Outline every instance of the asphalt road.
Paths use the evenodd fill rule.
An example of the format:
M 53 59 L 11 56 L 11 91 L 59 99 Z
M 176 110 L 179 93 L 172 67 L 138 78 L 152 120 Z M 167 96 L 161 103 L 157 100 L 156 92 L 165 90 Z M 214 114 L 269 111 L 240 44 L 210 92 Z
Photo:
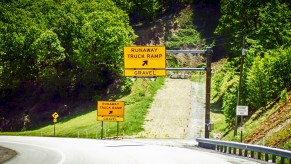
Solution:
M 177 164 L 191 164 L 195 163 L 212 164 L 221 164 L 234 163 L 253 164 L 258 162 L 248 161 L 248 159 L 236 158 L 219 154 L 203 151 L 196 149 L 183 148 L 181 145 L 194 145 L 193 140 L 173 140 L 169 139 L 165 140 L 149 140 L 145 139 L 123 140 L 105 140 L 85 139 L 63 138 L 39 137 L 4 136 L 0 136 L 0 146 L 6 147 L 15 150 L 18 154 L 13 158 L 5 163 L 10 164 L 64 164 L 62 163 L 71 164 L 103 164 L 101 163 L 110 164 L 154 164 L 158 163 Z

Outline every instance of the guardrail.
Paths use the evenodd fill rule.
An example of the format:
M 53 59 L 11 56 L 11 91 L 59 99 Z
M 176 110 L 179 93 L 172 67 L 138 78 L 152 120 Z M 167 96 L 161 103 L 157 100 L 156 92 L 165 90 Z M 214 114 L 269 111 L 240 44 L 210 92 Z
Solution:
M 232 154 L 240 156 L 248 157 L 266 161 L 269 162 L 275 163 L 279 162 L 282 164 L 287 164 L 287 163 L 291 164 L 291 151 L 275 148 L 268 147 L 259 145 L 248 144 L 242 143 L 232 142 L 226 141 L 214 140 L 202 138 L 197 138 L 196 141 L 198 142 L 198 146 L 204 148 L 210 149 L 225 153 Z

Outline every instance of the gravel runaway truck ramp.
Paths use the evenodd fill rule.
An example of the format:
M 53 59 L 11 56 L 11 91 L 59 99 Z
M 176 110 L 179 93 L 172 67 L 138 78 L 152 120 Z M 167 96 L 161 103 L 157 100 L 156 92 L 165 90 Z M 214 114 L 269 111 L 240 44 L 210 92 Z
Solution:
M 157 93 L 150 109 L 146 117 L 146 121 L 144 125 L 144 131 L 138 134 L 139 137 L 150 138 L 171 138 L 188 139 L 193 138 L 200 137 L 203 132 L 204 124 L 204 108 L 205 92 L 203 91 L 205 88 L 203 83 L 199 83 L 197 84 L 192 82 L 188 79 L 173 79 L 167 78 L 163 87 Z

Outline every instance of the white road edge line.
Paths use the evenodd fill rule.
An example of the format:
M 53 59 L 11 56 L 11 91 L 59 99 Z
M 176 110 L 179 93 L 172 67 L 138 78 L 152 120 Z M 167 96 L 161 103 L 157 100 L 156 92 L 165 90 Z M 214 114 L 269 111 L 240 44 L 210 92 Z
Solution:
M 61 150 L 53 148 L 50 148 L 42 146 L 32 144 L 24 143 L 17 142 L 5 141 L 0 141 L 0 143 L 8 143 L 17 144 L 30 146 L 34 147 L 38 147 L 44 149 L 46 149 L 58 152 L 60 155 L 61 153 L 61 160 L 56 164 L 62 164 L 64 163 L 66 159 L 65 155 Z

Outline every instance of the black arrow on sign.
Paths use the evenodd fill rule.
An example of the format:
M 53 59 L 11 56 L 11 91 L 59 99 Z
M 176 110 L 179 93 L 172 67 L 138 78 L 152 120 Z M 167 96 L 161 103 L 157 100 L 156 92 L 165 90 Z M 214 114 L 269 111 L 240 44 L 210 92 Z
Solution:
M 148 65 L 148 60 L 144 60 L 142 66 Z
M 109 114 L 113 114 L 113 111 L 109 111 Z

